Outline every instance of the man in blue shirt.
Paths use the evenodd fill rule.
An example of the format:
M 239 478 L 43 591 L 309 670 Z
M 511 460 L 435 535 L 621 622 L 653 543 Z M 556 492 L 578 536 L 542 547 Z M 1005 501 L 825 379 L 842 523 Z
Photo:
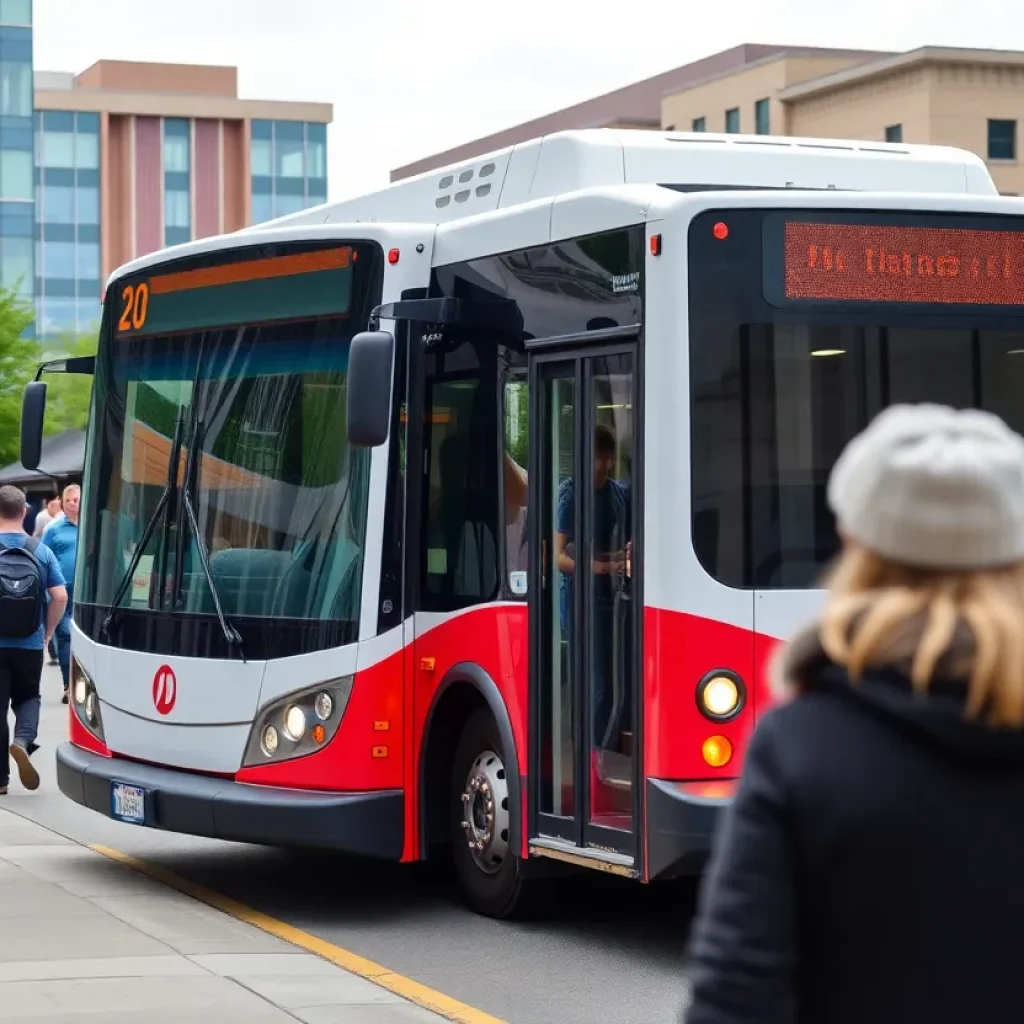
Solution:
M 616 438 L 608 428 L 600 424 L 595 427 L 593 445 L 594 464 L 590 513 L 592 560 L 589 568 L 591 592 L 590 668 L 592 695 L 592 742 L 600 748 L 616 739 L 608 735 L 612 710 L 615 639 L 615 595 L 626 575 L 632 539 L 631 488 L 613 477 L 617 456 Z M 575 514 L 576 481 L 570 476 L 559 485 L 555 547 L 556 564 L 561 574 L 560 599 L 563 637 L 571 642 L 574 602 L 576 561 Z M 628 700 L 619 723 L 620 732 L 628 728 Z
M 4 603 L 4 614 L 0 616 L 0 789 L 0 795 L 7 794 L 11 759 L 15 761 L 22 784 L 28 789 L 38 789 L 39 775 L 29 758 L 36 748 L 40 708 L 40 685 L 45 649 L 63 615 L 67 602 L 65 581 L 56 557 L 43 543 L 37 543 L 34 552 L 23 526 L 27 507 L 25 494 L 15 486 L 0 486 L 0 598 Z M 31 618 L 25 630 L 14 630 L 15 619 L 20 617 L 19 599 L 33 588 L 35 580 L 29 576 L 37 571 L 39 583 L 49 598 L 48 602 L 40 597 L 38 627 L 31 632 Z M 15 737 L 9 746 L 8 706 L 13 708 L 15 717 Z M 29 558 L 19 552 L 21 548 L 29 548 Z
M 62 514 L 56 517 L 43 531 L 42 543 L 51 550 L 56 557 L 66 584 L 68 599 L 65 612 L 54 634 L 58 662 L 62 673 L 64 690 L 63 703 L 68 703 L 70 664 L 71 625 L 80 500 L 80 487 L 76 484 L 70 484 L 64 489 L 61 501 Z

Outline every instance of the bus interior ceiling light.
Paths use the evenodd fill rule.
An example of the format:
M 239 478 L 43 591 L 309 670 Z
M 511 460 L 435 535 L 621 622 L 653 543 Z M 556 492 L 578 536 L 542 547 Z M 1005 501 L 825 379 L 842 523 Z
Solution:
M 810 351 L 810 355 L 813 357 L 831 357 L 840 356 L 845 354 L 845 350 L 837 348 L 823 348 Z

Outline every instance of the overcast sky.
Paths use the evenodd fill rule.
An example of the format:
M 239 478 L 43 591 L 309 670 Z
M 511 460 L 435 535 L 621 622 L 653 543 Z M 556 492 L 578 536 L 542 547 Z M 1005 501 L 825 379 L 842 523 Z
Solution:
M 35 65 L 42 70 L 79 71 L 101 58 L 237 65 L 242 97 L 332 102 L 334 109 L 329 155 L 330 199 L 386 185 L 391 168 L 746 41 L 901 50 L 928 44 L 1024 49 L 1024 6 L 1017 0 L 588 0 L 478 0 L 184 0 L 35 0 Z

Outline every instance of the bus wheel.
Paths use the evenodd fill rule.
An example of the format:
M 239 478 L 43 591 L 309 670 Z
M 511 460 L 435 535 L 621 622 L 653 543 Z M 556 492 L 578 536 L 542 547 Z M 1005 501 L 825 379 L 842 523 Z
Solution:
M 502 918 L 515 916 L 520 908 L 526 883 L 521 874 L 519 860 L 510 851 L 510 796 L 501 742 L 492 717 L 487 711 L 477 711 L 469 719 L 464 728 L 456 751 L 452 782 L 452 806 L 451 810 L 453 855 L 456 871 L 465 896 L 472 908 L 487 916 Z

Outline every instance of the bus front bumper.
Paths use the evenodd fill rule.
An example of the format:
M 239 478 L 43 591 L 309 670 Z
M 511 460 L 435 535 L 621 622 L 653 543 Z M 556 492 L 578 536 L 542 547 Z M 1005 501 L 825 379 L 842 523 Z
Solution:
M 346 852 L 397 861 L 401 858 L 404 838 L 404 802 L 401 790 L 345 794 L 293 790 L 247 785 L 228 780 L 98 755 L 66 742 L 59 746 L 56 754 L 58 786 L 65 797 L 115 820 L 125 820 L 114 814 L 114 785 L 128 786 L 143 794 L 137 824 L 167 831 L 240 842 L 286 847 L 335 849 Z
M 702 871 L 710 855 L 722 814 L 730 802 L 735 783 L 731 782 L 710 785 L 677 783 L 648 777 L 646 790 L 647 846 L 648 880 L 697 875 Z

